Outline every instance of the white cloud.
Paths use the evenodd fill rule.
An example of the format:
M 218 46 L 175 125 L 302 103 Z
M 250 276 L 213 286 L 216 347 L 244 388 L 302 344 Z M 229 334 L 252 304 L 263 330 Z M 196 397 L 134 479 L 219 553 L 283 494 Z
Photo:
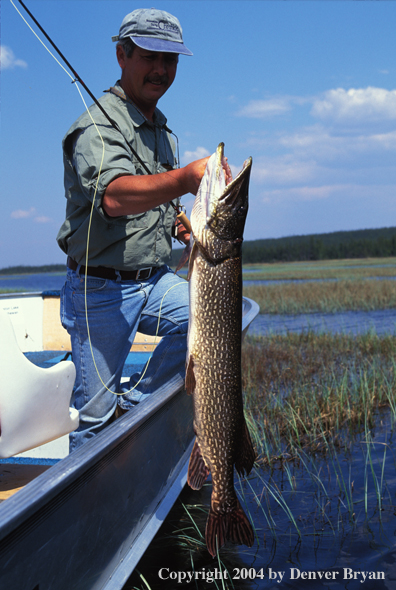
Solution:
M 7 46 L 2 45 L 0 48 L 0 69 L 3 70 L 7 69 L 11 69 L 15 67 L 21 67 L 26 68 L 28 64 L 24 61 L 16 58 L 12 50 Z
M 338 122 L 349 123 L 358 121 L 364 123 L 396 119 L 396 90 L 387 90 L 382 88 L 368 87 L 367 88 L 353 89 L 346 90 L 342 88 L 332 89 L 327 91 L 319 98 L 314 99 L 311 112 L 312 116 L 325 120 L 331 120 Z
M 251 118 L 268 118 L 277 115 L 281 115 L 292 110 L 295 105 L 303 105 L 312 101 L 312 97 L 304 97 L 289 95 L 282 96 L 275 96 L 264 99 L 251 100 L 244 106 L 240 110 L 236 112 L 236 116 L 241 116 Z
M 314 160 L 304 161 L 295 157 L 292 153 L 275 157 L 262 157 L 255 160 L 252 170 L 252 177 L 256 182 L 270 184 L 285 185 L 305 183 L 314 178 L 317 165 Z
M 347 183 L 343 184 L 336 184 L 320 185 L 316 186 L 308 185 L 300 187 L 296 187 L 268 190 L 261 192 L 261 199 L 263 203 L 276 203 L 287 201 L 292 201 L 305 202 L 321 200 L 343 195 L 348 199 L 356 199 L 360 200 L 368 198 L 375 199 L 379 197 L 389 198 L 393 198 L 396 189 L 396 185 L 366 185 L 362 184 Z
M 37 210 L 33 207 L 29 208 L 31 209 L 25 210 L 19 209 L 11 212 L 11 218 L 16 219 L 22 219 L 33 218 L 34 223 L 41 223 L 39 224 L 47 223 L 51 223 L 52 219 L 46 216 L 40 215 L 37 214 Z
M 297 129 L 294 133 L 278 133 L 270 138 L 266 137 L 265 156 L 261 148 L 257 148 L 257 153 L 253 155 L 252 181 L 271 190 L 278 190 L 281 186 L 288 190 L 293 187 L 307 195 L 306 186 L 313 186 L 315 195 L 317 186 L 326 186 L 369 183 L 382 183 L 392 178 L 396 178 L 396 132 L 364 134 L 360 133 L 336 134 L 322 125 Z
M 15 219 L 19 219 L 28 218 L 34 216 L 36 212 L 36 208 L 32 207 L 28 210 L 23 210 L 19 209 L 12 212 L 11 214 L 11 218 Z
M 245 106 L 240 109 L 236 114 L 239 116 L 243 116 L 251 118 L 265 118 L 284 113 L 291 110 L 291 105 L 288 97 L 277 97 L 270 99 L 256 100 L 252 100 Z
M 296 106 L 301 106 L 307 104 L 312 104 L 310 115 L 325 121 L 344 123 L 367 123 L 396 120 L 396 90 L 389 90 L 382 88 L 368 87 L 366 88 L 352 88 L 348 89 L 340 88 L 330 89 L 320 95 L 303 97 L 295 96 L 275 96 L 260 100 L 251 100 L 237 112 L 235 116 L 242 116 L 250 118 L 266 118 L 283 114 L 290 111 Z M 387 73 L 384 69 L 381 73 Z
M 306 185 L 306 186 L 281 189 L 276 189 L 262 192 L 262 201 L 268 203 L 288 200 L 299 201 L 311 201 L 325 199 L 329 197 L 334 191 L 345 189 L 347 185 L 336 185 L 310 186 Z
M 332 89 L 320 95 L 301 97 L 269 97 L 267 102 L 251 101 L 240 114 L 253 117 L 250 121 L 244 119 L 244 126 L 248 129 L 243 144 L 253 155 L 251 195 L 256 204 L 273 212 L 277 211 L 282 219 L 283 214 L 292 223 L 309 225 L 307 220 L 311 214 L 318 215 L 319 224 L 327 225 L 326 215 L 340 216 L 336 223 L 357 224 L 367 224 L 369 220 L 375 224 L 384 223 L 383 219 L 392 218 L 396 192 L 396 90 L 370 87 L 357 89 Z M 264 113 L 270 112 L 270 106 L 279 105 L 278 114 L 287 113 L 287 122 L 267 124 Z M 320 220 L 320 211 L 326 212 Z M 263 124 L 257 118 L 262 117 Z
M 309 127 L 300 129 L 294 133 L 279 135 L 277 142 L 278 146 L 285 149 L 290 150 L 301 158 L 313 158 L 317 161 L 351 161 L 361 157 L 382 158 L 396 151 L 396 131 L 392 131 L 385 133 L 358 133 L 345 135 L 332 132 L 321 124 Z
M 183 165 L 186 165 L 191 162 L 208 156 L 212 154 L 205 148 L 201 146 L 198 146 L 195 151 L 185 151 L 181 158 Z
M 44 216 L 38 216 L 34 218 L 34 220 L 36 223 L 40 223 L 42 224 L 47 223 L 51 223 L 52 221 L 52 219 L 48 217 Z
M 396 130 L 388 133 L 380 133 L 371 135 L 370 138 L 375 145 L 384 149 L 389 150 L 396 150 Z

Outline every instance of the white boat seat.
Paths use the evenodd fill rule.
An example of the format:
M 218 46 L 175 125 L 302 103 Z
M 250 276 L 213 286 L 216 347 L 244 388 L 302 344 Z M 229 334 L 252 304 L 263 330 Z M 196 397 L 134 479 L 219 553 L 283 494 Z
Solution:
M 76 373 L 73 362 L 65 361 L 46 369 L 36 366 L 25 357 L 18 345 L 10 318 L 6 312 L 0 309 L 0 458 L 7 458 L 49 442 L 76 429 L 79 423 L 79 412 L 69 406 Z

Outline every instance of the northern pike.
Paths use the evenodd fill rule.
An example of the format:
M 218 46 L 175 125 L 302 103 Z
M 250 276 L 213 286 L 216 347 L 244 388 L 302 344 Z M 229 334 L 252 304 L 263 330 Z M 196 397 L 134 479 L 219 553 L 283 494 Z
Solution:
M 242 274 L 241 251 L 245 223 L 248 207 L 248 190 L 252 159 L 245 160 L 242 171 L 231 181 L 231 171 L 224 156 L 224 144 L 221 143 L 209 160 L 193 205 L 191 217 L 192 232 L 191 237 L 192 247 L 189 262 L 189 287 L 190 309 L 186 366 L 186 391 L 193 396 L 195 441 L 189 464 L 187 480 L 191 488 L 200 490 L 210 472 L 212 477 L 212 495 L 205 536 L 208 550 L 212 556 L 228 540 L 238 544 L 252 545 L 254 540 L 253 530 L 238 500 L 234 487 L 234 465 L 240 475 L 248 474 L 253 466 L 255 455 L 243 412 L 241 376 L 242 304 Z

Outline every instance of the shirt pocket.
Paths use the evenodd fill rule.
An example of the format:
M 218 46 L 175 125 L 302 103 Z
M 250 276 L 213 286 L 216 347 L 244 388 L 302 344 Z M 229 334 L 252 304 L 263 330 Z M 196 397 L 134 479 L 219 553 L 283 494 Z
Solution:
M 127 215 L 120 217 L 112 219 L 110 225 L 127 227 L 127 228 L 139 230 L 140 229 L 147 229 L 149 225 L 150 217 L 150 210 L 145 212 L 133 215 Z

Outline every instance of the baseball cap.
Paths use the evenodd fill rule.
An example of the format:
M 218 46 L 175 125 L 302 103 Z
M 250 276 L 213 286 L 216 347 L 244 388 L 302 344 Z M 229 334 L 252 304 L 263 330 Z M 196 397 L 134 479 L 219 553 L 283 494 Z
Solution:
M 112 37 L 112 41 L 117 41 L 128 37 L 137 45 L 142 48 L 150 51 L 176 53 L 187 55 L 193 55 L 191 51 L 183 44 L 182 29 L 179 20 L 174 16 L 164 11 L 152 8 L 150 9 L 137 9 L 127 15 L 123 20 L 119 31 L 119 35 Z

